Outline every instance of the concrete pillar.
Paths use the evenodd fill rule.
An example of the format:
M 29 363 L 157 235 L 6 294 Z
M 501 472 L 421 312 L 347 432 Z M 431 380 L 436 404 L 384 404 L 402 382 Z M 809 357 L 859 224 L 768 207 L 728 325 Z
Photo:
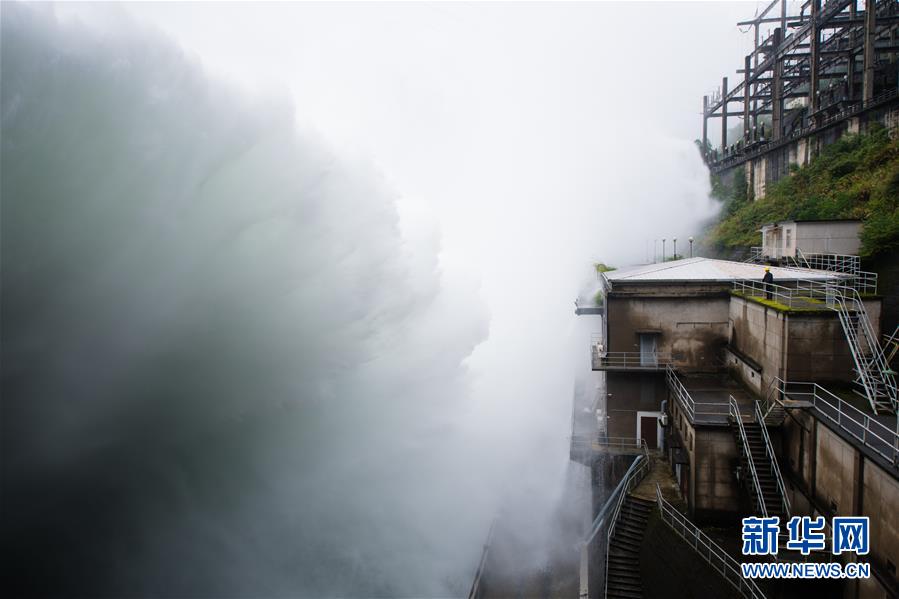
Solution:
M 750 92 L 751 56 L 747 55 L 744 61 L 744 89 L 743 112 L 743 126 L 744 132 L 743 139 L 745 144 L 749 144 L 751 140 L 750 104 L 751 95 Z
M 722 88 L 721 113 L 722 111 L 721 122 L 722 129 L 721 138 L 721 148 L 723 152 L 727 144 L 727 116 L 728 104 L 727 100 L 728 86 L 728 78 L 723 76 L 722 83 Z
M 809 115 L 813 114 L 818 111 L 818 95 L 819 77 L 818 70 L 820 50 L 819 46 L 820 42 L 820 31 L 817 21 L 820 10 L 820 0 L 811 0 L 811 16 L 809 38 L 810 55 L 809 58 L 810 65 L 809 88 Z
M 874 92 L 874 64 L 875 58 L 874 45 L 876 26 L 876 0 L 866 0 L 865 7 L 864 59 L 863 82 L 863 99 L 866 103 L 873 98 Z

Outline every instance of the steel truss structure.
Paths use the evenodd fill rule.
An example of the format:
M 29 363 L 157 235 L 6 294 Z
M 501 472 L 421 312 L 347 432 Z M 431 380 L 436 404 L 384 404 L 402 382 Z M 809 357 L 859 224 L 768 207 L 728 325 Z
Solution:
M 799 6 L 798 14 L 788 14 L 787 0 L 773 0 L 757 17 L 736 24 L 754 29 L 754 51 L 744 58 L 743 69 L 736 71 L 744 77 L 735 87 L 729 89 L 727 76 L 722 79 L 721 88 L 711 96 L 703 96 L 702 149 L 705 160 L 715 170 L 734 166 L 777 145 L 805 135 L 897 98 L 899 66 L 899 0 L 807 0 Z M 714 150 L 708 140 L 708 120 L 720 119 L 722 143 Z M 728 144 L 728 118 L 742 118 L 743 136 Z M 760 41 L 760 29 L 777 24 L 771 34 Z M 779 7 L 779 16 L 773 13 Z

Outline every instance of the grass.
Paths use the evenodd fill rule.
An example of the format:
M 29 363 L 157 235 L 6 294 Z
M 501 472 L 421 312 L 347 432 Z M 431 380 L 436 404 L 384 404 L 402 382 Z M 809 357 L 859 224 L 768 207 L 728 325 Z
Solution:
M 739 291 L 730 291 L 731 295 L 745 299 L 765 306 L 787 314 L 805 314 L 828 313 L 833 311 L 825 305 L 827 304 L 820 300 L 808 297 L 795 297 L 792 299 L 815 305 L 813 306 L 792 307 L 779 301 L 758 296 L 748 295 Z
M 784 220 L 857 218 L 864 222 L 862 234 L 862 256 L 899 248 L 899 135 L 892 138 L 884 127 L 875 127 L 865 134 L 847 135 L 825 148 L 821 154 L 802 167 L 794 167 L 792 174 L 767 187 L 766 197 L 752 202 L 752 194 L 738 168 L 731 187 L 724 186 L 716 176 L 712 179 L 713 195 L 722 201 L 722 219 L 709 233 L 708 242 L 721 250 L 740 248 L 761 244 L 759 229 L 762 224 Z

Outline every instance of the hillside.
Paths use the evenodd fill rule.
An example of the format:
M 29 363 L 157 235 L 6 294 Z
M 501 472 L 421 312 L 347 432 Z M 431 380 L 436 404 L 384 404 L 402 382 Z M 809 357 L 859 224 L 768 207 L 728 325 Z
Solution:
M 764 223 L 790 219 L 819 219 L 858 218 L 864 221 L 862 236 L 862 254 L 870 256 L 889 250 L 899 249 L 899 135 L 891 139 L 887 129 L 878 127 L 865 134 L 845 136 L 827 148 L 807 165 L 794 168 L 792 175 L 768 186 L 766 197 L 758 201 L 750 201 L 752 194 L 741 171 L 735 173 L 732 185 L 724 185 L 716 176 L 712 176 L 712 195 L 723 202 L 721 220 L 709 231 L 707 243 L 722 251 L 762 244 L 758 228 Z

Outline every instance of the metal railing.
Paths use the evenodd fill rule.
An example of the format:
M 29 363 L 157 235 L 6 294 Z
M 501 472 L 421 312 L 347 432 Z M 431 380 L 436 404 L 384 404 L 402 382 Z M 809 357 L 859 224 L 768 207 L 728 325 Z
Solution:
M 581 547 L 579 596 L 583 599 L 590 598 L 590 589 L 595 588 L 600 580 L 604 589 L 608 567 L 608 542 L 609 534 L 605 535 L 605 545 L 597 544 L 597 540 L 604 538 L 599 533 L 604 529 L 609 530 L 614 528 L 614 522 L 617 517 L 625 496 L 641 481 L 650 468 L 650 462 L 648 451 L 636 457 L 619 483 L 599 511 L 592 524 L 590 530 Z M 591 568 L 591 564 L 599 565 L 602 569 Z
M 860 257 L 856 255 L 850 255 L 831 253 L 813 253 L 804 258 L 809 267 L 813 269 L 844 273 L 853 275 L 860 272 Z
M 752 599 L 765 599 L 764 594 L 753 579 L 744 578 L 739 563 L 688 519 L 663 498 L 659 484 L 656 484 L 656 497 L 661 519 L 708 563 L 710 567 L 723 576 L 725 580 L 743 596 Z
M 666 380 L 670 391 L 683 410 L 691 424 L 699 423 L 712 424 L 722 424 L 727 422 L 729 411 L 729 403 L 721 402 L 696 402 L 692 397 L 678 377 L 673 367 L 669 366 L 666 369 Z
M 483 549 L 482 553 L 468 597 L 471 599 L 481 599 L 483 592 L 482 582 L 489 550 L 492 543 L 492 539 L 495 531 L 496 519 L 494 519 L 491 524 Z
M 763 247 L 759 246 L 751 246 L 750 249 L 749 257 L 743 262 L 748 263 L 754 263 L 759 264 L 763 262 Z
M 855 364 L 856 382 L 863 390 L 865 395 L 875 412 L 899 410 L 899 386 L 886 358 L 886 353 L 873 329 L 861 295 L 866 290 L 876 292 L 877 280 L 876 274 L 860 271 L 856 276 L 845 278 L 839 281 L 820 281 L 798 280 L 789 286 L 753 280 L 734 280 L 734 292 L 747 297 L 762 297 L 776 302 L 791 309 L 798 307 L 814 307 L 818 304 L 837 313 Z
M 763 517 L 767 517 L 768 513 L 763 494 L 752 456 L 751 449 L 748 441 L 739 407 L 733 396 L 729 396 L 730 415 L 734 420 L 737 426 L 741 442 L 741 447 L 748 466 L 752 485 L 755 493 L 758 510 Z
M 778 491 L 781 497 L 781 505 L 784 516 L 788 519 L 791 517 L 791 506 L 776 456 L 765 422 L 765 416 L 762 412 L 760 402 L 755 402 L 755 416 L 761 430 L 770 471 L 777 484 Z
M 830 422 L 865 447 L 895 467 L 899 469 L 899 434 L 874 418 L 866 414 L 816 383 L 804 382 L 788 382 L 776 377 L 774 392 L 769 399 L 780 404 L 783 408 L 796 407 L 783 404 L 784 399 L 797 399 L 807 401 L 819 417 Z
M 857 383 L 861 385 L 870 404 L 875 413 L 882 411 L 899 411 L 899 388 L 885 357 L 885 351 L 880 345 L 878 337 L 874 332 L 859 292 L 852 288 L 836 287 L 828 302 L 837 312 L 856 365 Z
M 768 283 L 758 280 L 739 279 L 733 282 L 733 291 L 747 297 L 758 297 L 776 302 L 791 309 L 802 305 L 806 308 L 810 300 L 817 300 L 812 295 L 811 285 L 802 285 L 798 280 L 795 286 L 789 286 L 772 283 Z
M 655 370 L 665 368 L 673 362 L 669 353 L 653 352 L 649 353 L 641 352 L 602 352 L 595 343 L 592 347 L 592 362 L 593 370 L 614 369 Z
M 609 516 L 609 523 L 606 535 L 606 542 L 604 578 L 604 597 L 608 597 L 609 547 L 614 534 L 621 508 L 629 492 L 639 484 L 650 468 L 649 458 L 648 453 L 638 457 L 639 459 L 643 458 L 641 465 L 630 472 L 630 476 L 626 476 L 613 508 Z
M 571 443 L 572 449 L 589 450 L 595 450 L 600 451 L 604 448 L 610 448 L 622 451 L 629 451 L 649 455 L 651 451 L 643 438 L 598 436 L 571 436 Z

